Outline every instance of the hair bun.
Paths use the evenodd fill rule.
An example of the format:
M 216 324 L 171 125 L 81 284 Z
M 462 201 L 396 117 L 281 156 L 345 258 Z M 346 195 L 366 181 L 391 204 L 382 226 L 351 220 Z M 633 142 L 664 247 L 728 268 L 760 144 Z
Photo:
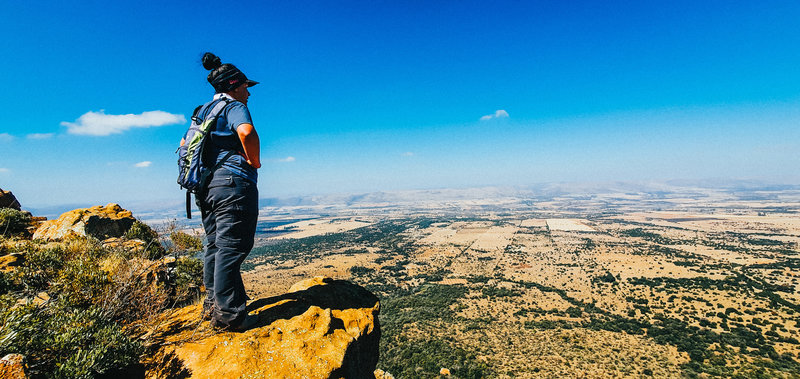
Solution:
M 204 68 L 208 70 L 213 70 L 221 66 L 221 61 L 219 57 L 210 52 L 206 52 L 202 58 L 202 63 Z

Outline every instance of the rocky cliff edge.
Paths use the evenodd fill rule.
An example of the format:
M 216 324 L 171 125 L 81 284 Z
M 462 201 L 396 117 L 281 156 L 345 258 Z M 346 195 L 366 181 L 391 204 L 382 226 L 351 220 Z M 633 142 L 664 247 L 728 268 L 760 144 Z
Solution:
M 151 378 L 182 377 L 203 378 L 375 378 L 380 330 L 378 319 L 379 305 L 377 297 L 365 289 L 350 282 L 322 277 L 317 277 L 296 283 L 287 294 L 253 301 L 248 307 L 249 313 L 258 315 L 260 321 L 256 327 L 243 333 L 218 332 L 199 320 L 201 308 L 199 304 L 169 312 L 152 337 L 161 341 L 161 348 L 153 358 L 147 376 Z

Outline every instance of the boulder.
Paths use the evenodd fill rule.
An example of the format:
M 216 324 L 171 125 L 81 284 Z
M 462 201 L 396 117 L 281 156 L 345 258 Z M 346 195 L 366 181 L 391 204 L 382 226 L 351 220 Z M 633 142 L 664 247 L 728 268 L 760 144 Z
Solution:
M 24 256 L 20 253 L 14 253 L 0 256 L 0 272 L 9 272 L 15 270 L 15 268 L 21 266 L 24 262 Z
M 12 208 L 17 210 L 21 210 L 21 206 L 19 202 L 13 194 L 9 191 L 5 191 L 0 188 L 0 208 Z
M 285 378 L 375 378 L 380 332 L 378 319 L 379 305 L 377 297 L 365 289 L 348 281 L 317 277 L 295 284 L 287 294 L 254 301 L 247 306 L 250 313 L 258 315 L 259 321 L 256 327 L 242 333 L 221 332 L 209 327 L 207 322 L 200 322 L 201 304 L 176 310 L 169 314 L 152 337 L 161 342 L 161 350 L 146 364 L 149 368 L 148 377 L 155 378 L 191 375 L 192 378 L 229 378 L 252 377 Z
M 23 356 L 19 354 L 9 354 L 0 359 L 0 378 L 7 379 L 26 379 L 27 377 L 25 371 L 26 367 Z
M 112 203 L 105 206 L 96 206 L 89 208 L 76 209 L 65 213 L 55 220 L 44 221 L 35 231 L 33 238 L 51 241 L 55 241 L 73 237 L 92 237 L 102 240 L 117 237 L 122 237 L 131 227 L 136 220 L 129 211 L 122 208 L 117 204 Z

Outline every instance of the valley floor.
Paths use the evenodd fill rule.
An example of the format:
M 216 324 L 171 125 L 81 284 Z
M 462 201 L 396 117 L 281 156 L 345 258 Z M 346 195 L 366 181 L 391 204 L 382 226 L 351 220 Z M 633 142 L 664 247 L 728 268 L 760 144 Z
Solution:
M 353 212 L 340 212 L 285 227 L 294 232 L 266 240 L 245 262 L 245 280 L 253 299 L 281 293 L 301 278 L 319 275 L 350 279 L 370 289 L 381 298 L 382 350 L 378 367 L 399 377 L 436 377 L 444 367 L 458 377 L 677 377 L 689 375 L 800 377 L 800 278 L 800 225 L 795 198 L 766 202 L 727 197 L 651 199 L 619 194 L 615 197 L 561 198 L 515 206 L 506 204 L 493 207 L 483 205 L 460 214 L 451 207 L 389 213 L 366 208 Z

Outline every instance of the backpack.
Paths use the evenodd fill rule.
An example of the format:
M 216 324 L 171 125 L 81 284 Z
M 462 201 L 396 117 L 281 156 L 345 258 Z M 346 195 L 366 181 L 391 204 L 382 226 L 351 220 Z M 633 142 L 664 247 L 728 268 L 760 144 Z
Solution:
M 198 118 L 198 113 L 203 106 L 198 106 L 193 113 L 190 126 L 184 136 L 184 144 L 177 149 L 179 173 L 177 181 L 180 186 L 186 190 L 186 204 L 187 218 L 191 219 L 191 193 L 200 194 L 204 190 L 211 175 L 226 160 L 234 153 L 230 152 L 222 159 L 212 167 L 208 167 L 205 155 L 206 147 L 210 142 L 209 134 L 216 124 L 218 118 L 224 109 L 232 100 L 222 97 L 216 103 L 208 104 L 211 109 L 203 119 Z

